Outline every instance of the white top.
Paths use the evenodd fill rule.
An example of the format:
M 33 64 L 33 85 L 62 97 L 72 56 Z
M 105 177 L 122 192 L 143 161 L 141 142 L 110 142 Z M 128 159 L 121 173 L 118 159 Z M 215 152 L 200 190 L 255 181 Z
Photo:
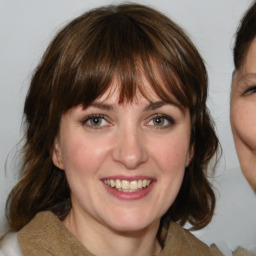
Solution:
M 22 254 L 19 247 L 17 239 L 17 233 L 15 232 L 11 232 L 13 233 L 8 233 L 8 234 L 4 236 L 2 240 L 0 240 L 0 256 L 22 256 Z

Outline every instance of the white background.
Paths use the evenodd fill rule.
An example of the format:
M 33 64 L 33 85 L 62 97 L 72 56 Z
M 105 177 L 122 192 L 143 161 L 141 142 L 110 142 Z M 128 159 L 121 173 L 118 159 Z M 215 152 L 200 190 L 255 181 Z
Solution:
M 214 182 L 218 191 L 217 195 L 218 201 L 216 213 L 212 223 L 204 230 L 195 234 L 208 243 L 224 241 L 228 247 L 233 248 L 239 244 L 248 247 L 256 243 L 256 198 L 245 181 L 239 170 L 239 165 L 235 151 L 229 123 L 229 101 L 231 74 L 233 70 L 232 51 L 234 36 L 240 18 L 252 1 L 248 0 L 153 0 L 135 1 L 136 2 L 152 6 L 163 12 L 183 27 L 197 47 L 205 60 L 209 75 L 209 81 L 210 90 L 208 104 L 216 124 L 217 130 L 223 149 L 223 154 L 217 170 L 217 177 Z M 18 143 L 22 137 L 22 128 L 21 123 L 24 98 L 28 87 L 31 75 L 42 54 L 55 33 L 69 21 L 90 8 L 106 4 L 119 3 L 124 1 L 88 0 L 0 0 L 0 175 L 0 234 L 4 232 L 4 206 L 7 195 L 17 178 L 17 172 L 18 158 L 16 152 Z

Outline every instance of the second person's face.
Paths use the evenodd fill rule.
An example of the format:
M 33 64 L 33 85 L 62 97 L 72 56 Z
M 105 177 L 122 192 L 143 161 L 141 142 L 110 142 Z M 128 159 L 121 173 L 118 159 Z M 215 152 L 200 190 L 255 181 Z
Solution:
M 256 192 L 256 38 L 252 42 L 246 55 L 244 61 L 239 70 L 237 70 L 234 77 L 232 86 L 231 101 L 231 124 L 236 148 L 242 171 L 250 184 Z

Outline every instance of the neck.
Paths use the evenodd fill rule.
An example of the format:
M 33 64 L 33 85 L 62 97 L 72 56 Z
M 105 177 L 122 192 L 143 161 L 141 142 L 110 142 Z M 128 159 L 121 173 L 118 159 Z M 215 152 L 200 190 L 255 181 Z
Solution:
M 159 226 L 159 221 L 142 230 L 125 232 L 119 232 L 112 229 L 103 225 L 95 220 L 91 221 L 87 221 L 84 217 L 72 209 L 63 222 L 67 229 L 84 245 L 88 251 L 98 256 L 121 256 L 131 256 L 129 255 L 138 256 L 148 256 L 161 253 L 161 247 L 156 237 Z

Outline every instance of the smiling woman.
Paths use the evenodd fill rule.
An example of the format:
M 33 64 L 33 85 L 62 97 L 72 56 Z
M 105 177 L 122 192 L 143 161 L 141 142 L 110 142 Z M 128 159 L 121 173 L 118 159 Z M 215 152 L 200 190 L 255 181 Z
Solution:
M 231 124 L 237 152 L 242 170 L 246 178 L 256 193 L 256 120 L 255 116 L 256 108 L 256 4 L 254 3 L 249 9 L 241 21 L 241 25 L 238 30 L 234 50 L 235 71 L 232 85 L 231 102 Z
M 179 191 L 183 178 L 185 169 L 189 164 L 193 154 L 193 147 L 190 147 L 190 117 L 188 109 L 184 110 L 170 103 L 163 103 L 159 97 L 154 92 L 150 92 L 150 101 L 138 94 L 131 103 L 119 104 L 119 91 L 112 94 L 104 95 L 97 99 L 97 104 L 84 108 L 80 105 L 72 108 L 62 116 L 58 135 L 55 140 L 53 154 L 53 161 L 58 168 L 65 170 L 66 175 L 70 188 L 73 193 L 72 208 L 63 222 L 75 233 L 74 226 L 80 229 L 88 229 L 88 222 L 91 227 L 100 224 L 121 232 L 140 231 L 158 223 L 160 219 L 173 203 Z M 83 216 L 85 227 L 74 225 L 79 216 Z M 83 233 L 83 239 L 86 247 L 90 248 L 87 237 L 90 233 Z M 150 84 L 144 83 L 145 88 L 150 88 Z M 117 87 L 117 81 L 110 86 Z
M 10 193 L 6 207 L 6 211 L 11 233 L 2 239 L 1 245 L 4 251 L 10 250 L 9 243 L 24 255 L 141 255 L 185 255 L 222 255 L 215 246 L 209 247 L 198 240 L 182 227 L 188 220 L 194 229 L 200 229 L 209 223 L 213 215 L 215 204 L 215 197 L 207 176 L 208 164 L 218 148 L 218 142 L 206 104 L 207 92 L 207 73 L 201 57 L 189 39 L 179 27 L 164 15 L 150 8 L 135 4 L 125 4 L 94 9 L 75 19 L 59 32 L 48 48 L 33 76 L 25 102 L 24 113 L 26 130 L 20 181 Z

